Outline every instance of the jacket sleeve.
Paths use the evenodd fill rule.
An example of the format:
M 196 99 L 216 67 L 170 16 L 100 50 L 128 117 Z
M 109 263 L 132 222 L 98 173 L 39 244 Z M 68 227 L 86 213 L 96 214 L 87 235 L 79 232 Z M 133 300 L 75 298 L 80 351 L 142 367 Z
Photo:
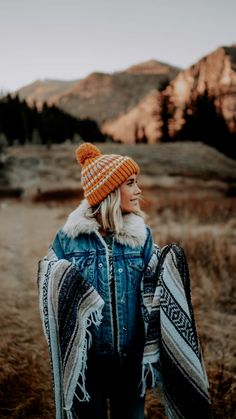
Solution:
M 152 255 L 154 250 L 154 245 L 151 230 L 149 226 L 146 226 L 147 234 L 147 235 L 144 247 L 143 253 L 143 257 L 145 265 L 146 267 Z
M 63 248 L 63 244 L 61 238 L 61 231 L 59 230 L 56 235 L 54 239 L 51 243 L 49 247 L 50 248 L 52 248 L 59 260 L 60 259 L 64 259 L 65 257 Z

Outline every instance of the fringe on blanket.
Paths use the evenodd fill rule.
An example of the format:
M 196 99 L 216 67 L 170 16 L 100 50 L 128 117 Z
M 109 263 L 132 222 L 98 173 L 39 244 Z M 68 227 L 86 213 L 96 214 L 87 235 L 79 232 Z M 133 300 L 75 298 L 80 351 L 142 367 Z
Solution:
M 85 377 L 87 361 L 87 354 L 92 342 L 92 337 L 89 329 L 92 324 L 98 327 L 102 319 L 102 310 L 104 303 L 94 288 L 87 284 L 79 274 L 75 266 L 66 260 L 58 260 L 54 252 L 51 251 L 48 256 L 39 262 L 38 279 L 40 306 L 40 313 L 44 332 L 49 348 L 51 360 L 51 367 L 55 399 L 56 419 L 73 419 L 72 409 L 74 396 L 82 401 L 90 398 L 85 385 Z M 64 321 L 66 324 L 67 341 L 63 342 L 59 329 L 65 327 Z M 80 391 L 81 397 L 77 394 L 76 390 Z

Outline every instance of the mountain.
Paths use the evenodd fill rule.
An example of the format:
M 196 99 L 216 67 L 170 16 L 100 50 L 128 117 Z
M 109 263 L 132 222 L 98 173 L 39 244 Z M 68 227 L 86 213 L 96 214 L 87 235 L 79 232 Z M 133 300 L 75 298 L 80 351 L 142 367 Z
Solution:
M 40 109 L 45 101 L 49 105 L 57 103 L 58 99 L 61 95 L 75 86 L 80 80 L 71 81 L 67 81 L 46 79 L 47 80 L 37 80 L 34 82 L 21 88 L 14 93 L 18 94 L 20 99 L 25 99 L 30 107 L 36 104 L 39 109 Z
M 163 98 L 167 102 L 168 129 L 170 137 L 174 137 L 182 128 L 185 122 L 184 115 L 186 108 L 198 98 L 206 93 L 209 97 L 213 97 L 217 111 L 222 115 L 227 126 L 230 132 L 236 134 L 236 124 L 235 120 L 236 116 L 236 44 L 230 47 L 221 47 L 210 54 L 202 58 L 198 62 L 187 69 L 180 71 L 176 77 L 172 80 L 163 92 L 154 91 L 149 93 L 132 109 L 111 120 L 104 123 L 101 128 L 104 134 L 111 136 L 116 140 L 132 143 L 142 141 L 153 143 L 160 140 L 163 133 Z
M 40 107 L 44 101 L 51 105 L 54 104 L 64 111 L 75 117 L 92 119 L 101 124 L 105 121 L 116 117 L 121 113 L 127 112 L 134 106 L 153 89 L 163 89 L 178 73 L 180 69 L 155 60 L 152 60 L 132 66 L 124 71 L 117 72 L 110 74 L 100 73 L 96 72 L 91 74 L 84 79 L 72 82 L 52 81 L 38 81 L 19 90 L 20 97 L 25 99 L 28 104 L 36 103 Z

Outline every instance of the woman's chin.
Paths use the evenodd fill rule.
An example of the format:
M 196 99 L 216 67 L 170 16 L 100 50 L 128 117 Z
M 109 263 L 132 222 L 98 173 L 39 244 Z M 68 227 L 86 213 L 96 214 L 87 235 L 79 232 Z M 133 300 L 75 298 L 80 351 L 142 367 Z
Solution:
M 135 202 L 129 203 L 131 204 L 124 208 L 121 208 L 122 213 L 125 214 L 139 211 L 140 209 L 139 201 Z

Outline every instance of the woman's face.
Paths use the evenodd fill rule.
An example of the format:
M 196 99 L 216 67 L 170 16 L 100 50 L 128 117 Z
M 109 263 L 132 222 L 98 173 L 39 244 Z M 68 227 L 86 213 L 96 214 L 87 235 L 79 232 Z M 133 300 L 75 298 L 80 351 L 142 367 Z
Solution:
M 141 191 L 138 186 L 137 181 L 137 175 L 133 174 L 120 186 L 121 209 L 122 213 L 129 212 L 127 213 L 134 212 L 140 209 L 139 201 L 140 197 Z

